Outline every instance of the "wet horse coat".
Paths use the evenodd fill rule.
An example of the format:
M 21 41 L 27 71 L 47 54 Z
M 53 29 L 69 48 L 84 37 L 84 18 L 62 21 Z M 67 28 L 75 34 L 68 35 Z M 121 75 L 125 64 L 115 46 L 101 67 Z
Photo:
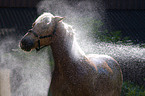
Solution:
M 40 40 L 40 46 L 46 45 L 50 45 L 52 52 L 55 64 L 53 74 L 52 72 L 52 77 L 49 91 L 48 96 L 119 96 L 121 91 L 122 81 L 122 73 L 118 63 L 111 57 L 110 56 L 93 54 L 87 55 L 85 55 L 83 51 L 80 48 L 76 41 L 72 28 L 68 25 L 59 21 L 62 19 L 61 17 L 51 16 L 48 18 L 52 18 L 51 22 L 48 22 L 49 28 L 52 27 L 52 29 L 46 31 L 45 34 L 51 34 L 55 28 L 55 35 L 50 38 L 45 38 L 42 40 Z M 24 50 L 28 51 L 27 46 L 26 40 L 25 39 L 25 44 L 23 39 L 29 38 L 34 44 L 30 47 L 29 45 L 29 49 L 33 49 L 38 47 L 37 41 L 33 33 L 27 33 L 23 38 L 21 42 L 21 48 Z M 49 14 L 45 13 L 43 18 L 43 16 L 42 16 L 35 21 L 35 26 L 31 29 L 35 32 L 41 31 L 42 30 L 41 25 L 37 26 L 37 21 L 42 19 L 47 18 Z M 55 24 L 51 24 L 52 21 Z

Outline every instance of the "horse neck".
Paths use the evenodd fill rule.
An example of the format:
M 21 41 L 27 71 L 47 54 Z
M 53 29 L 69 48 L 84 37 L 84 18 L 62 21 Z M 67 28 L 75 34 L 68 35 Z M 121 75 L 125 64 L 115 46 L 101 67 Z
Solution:
M 80 61 L 78 60 L 84 57 L 84 53 L 83 52 L 80 48 L 75 39 L 73 35 L 69 35 L 72 33 L 67 33 L 65 27 L 64 29 L 63 23 L 60 23 L 56 31 L 58 31 L 55 33 L 58 33 L 56 37 L 54 42 L 50 45 L 51 47 L 54 60 L 55 64 L 56 67 L 60 67 L 62 65 L 58 65 L 60 64 L 65 65 L 66 63 L 68 67 L 69 65 L 70 64 L 74 64 L 73 62 Z M 68 64 L 68 62 L 72 62 L 71 63 Z

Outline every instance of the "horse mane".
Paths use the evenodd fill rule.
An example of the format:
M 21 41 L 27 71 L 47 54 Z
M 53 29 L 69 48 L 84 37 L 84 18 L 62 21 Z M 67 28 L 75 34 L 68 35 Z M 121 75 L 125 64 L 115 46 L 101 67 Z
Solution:
M 72 26 L 66 23 L 62 22 L 64 26 L 65 30 L 66 28 L 66 33 L 71 34 L 69 35 L 74 36 L 75 32 L 73 31 L 75 31 Z
M 72 54 L 74 54 L 77 58 L 78 56 L 76 55 L 81 54 L 83 54 L 81 55 L 86 56 L 85 54 L 78 44 L 77 40 L 76 39 L 75 33 L 75 29 L 72 29 L 74 28 L 70 25 L 66 23 L 62 22 L 64 26 L 65 30 L 66 28 L 66 33 L 70 35 L 70 37 L 71 37 L 75 38 L 73 39 L 72 50 Z M 76 51 L 77 48 L 78 51 Z

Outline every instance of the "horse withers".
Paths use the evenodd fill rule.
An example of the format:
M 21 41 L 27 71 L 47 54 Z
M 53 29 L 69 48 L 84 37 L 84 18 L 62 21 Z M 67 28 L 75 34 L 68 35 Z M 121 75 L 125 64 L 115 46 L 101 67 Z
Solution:
M 52 14 L 48 13 L 44 13 L 36 19 L 32 26 L 32 30 L 31 28 L 22 39 L 20 43 L 20 47 L 25 51 L 30 51 L 33 49 L 39 50 L 45 46 L 50 46 L 51 47 L 55 65 L 54 66 L 54 70 L 53 70 L 51 82 L 48 94 L 48 96 L 119 96 L 121 92 L 121 88 L 123 80 L 122 73 L 119 64 L 112 57 L 104 55 L 91 54 L 87 55 L 83 52 L 77 43 L 74 34 L 74 32 L 71 26 L 63 22 L 62 21 L 63 18 L 58 16 L 53 16 Z

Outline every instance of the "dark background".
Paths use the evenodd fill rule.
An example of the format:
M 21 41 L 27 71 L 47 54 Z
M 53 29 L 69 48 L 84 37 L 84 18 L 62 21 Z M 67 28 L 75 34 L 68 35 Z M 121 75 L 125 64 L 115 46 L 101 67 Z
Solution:
M 104 20 L 105 22 L 109 22 L 107 25 L 107 29 L 110 31 L 119 30 L 121 31 L 123 36 L 128 36 L 135 43 L 144 43 L 145 41 L 145 37 L 144 39 L 145 33 L 145 1 L 143 0 L 103 0 L 103 4 L 105 12 L 105 16 Z M 31 25 L 34 21 L 38 15 L 37 11 L 37 7 L 36 7 L 40 0 L 0 0 L 0 39 L 4 38 L 4 37 L 9 35 L 11 36 L 13 35 L 18 37 L 18 38 L 25 34 L 27 29 L 31 28 Z M 84 0 L 68 0 L 68 5 L 69 3 L 72 7 L 73 6 L 78 2 Z M 97 7 L 99 11 L 99 6 L 97 6 Z M 94 5 L 95 7 L 95 2 Z

